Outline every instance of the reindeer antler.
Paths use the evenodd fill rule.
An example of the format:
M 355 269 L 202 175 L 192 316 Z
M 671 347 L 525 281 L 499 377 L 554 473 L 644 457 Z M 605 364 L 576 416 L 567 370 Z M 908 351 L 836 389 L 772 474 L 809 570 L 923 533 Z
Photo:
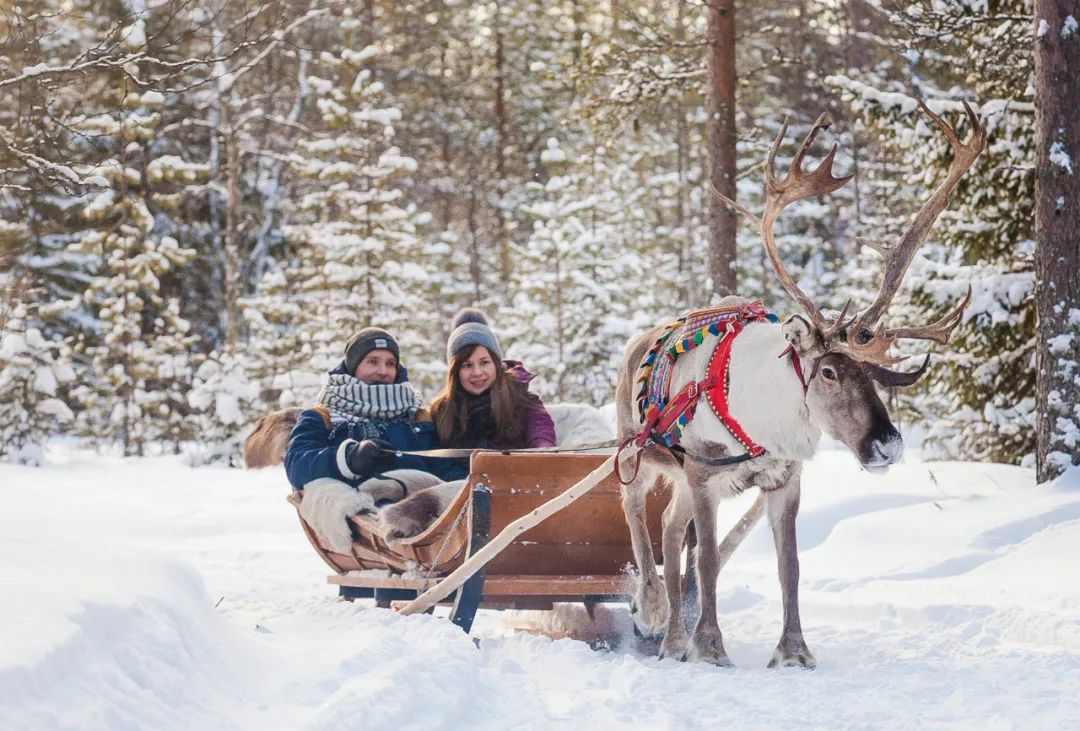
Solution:
M 763 240 L 766 252 L 783 287 L 808 315 L 816 329 L 827 337 L 842 329 L 845 315 L 850 305 L 850 300 L 833 323 L 829 323 L 810 299 L 797 285 L 784 267 L 780 259 L 772 230 L 773 224 L 785 207 L 798 200 L 835 191 L 848 182 L 853 176 L 849 175 L 838 178 L 832 175 L 832 166 L 837 149 L 835 144 L 814 170 L 808 173 L 802 169 L 802 163 L 818 132 L 832 125 L 828 115 L 823 113 L 818 118 L 798 149 L 783 180 L 777 180 L 774 169 L 775 158 L 786 134 L 788 123 L 786 117 L 776 138 L 770 147 L 765 168 L 766 208 L 760 220 L 745 208 L 714 190 L 725 203 L 757 224 Z
M 889 347 L 898 339 L 926 339 L 943 344 L 947 342 L 971 299 L 970 286 L 966 297 L 938 321 L 922 327 L 887 329 L 878 323 L 890 304 L 916 252 L 925 241 L 934 223 L 946 206 L 949 197 L 985 146 L 987 131 L 966 101 L 962 103 L 973 130 L 967 142 L 961 142 L 954 129 L 919 100 L 919 105 L 950 142 L 955 155 L 946 178 L 923 205 L 896 244 L 857 239 L 880 252 L 886 263 L 884 276 L 875 301 L 864 312 L 844 321 L 851 302 L 847 302 L 836 319 L 829 322 L 788 273 L 780 260 L 772 226 L 785 207 L 798 200 L 835 191 L 851 180 L 852 174 L 838 178 L 832 175 L 832 166 L 837 149 L 836 143 L 814 170 L 808 173 L 801 168 L 804 157 L 820 130 L 828 128 L 831 123 L 827 114 L 820 115 L 798 149 L 783 180 L 776 179 L 774 160 L 788 128 L 787 118 L 770 148 L 765 166 L 766 210 L 761 219 L 714 189 L 714 193 L 733 209 L 753 221 L 759 229 L 766 252 L 783 287 L 805 312 L 832 351 L 843 353 L 858 361 L 885 366 L 896 364 L 906 358 L 888 356 Z M 845 330 L 847 334 L 845 341 L 835 337 Z
M 885 274 L 876 299 L 858 318 L 854 327 L 855 333 L 872 328 L 881 319 L 896 293 L 907 270 L 917 251 L 925 241 L 933 225 L 948 203 L 948 199 L 964 175 L 984 148 L 986 140 L 986 130 L 967 102 L 962 102 L 967 118 L 972 126 L 971 137 L 965 142 L 961 142 L 954 129 L 933 112 L 920 100 L 919 105 L 943 133 L 953 149 L 954 157 L 946 178 L 923 205 L 895 245 L 872 244 L 867 242 L 885 258 Z M 916 328 L 892 331 L 895 337 L 926 337 L 907 333 L 921 331 Z M 959 316 L 970 297 L 951 313 L 959 320 Z M 941 343 L 948 342 L 947 333 L 944 340 L 933 339 Z
M 920 327 L 906 328 L 901 328 L 885 331 L 892 339 L 914 339 L 931 340 L 940 344 L 946 344 L 949 340 L 953 331 L 962 320 L 963 312 L 970 303 L 972 296 L 972 289 L 969 285 L 965 296 L 950 310 L 944 316 L 934 323 Z

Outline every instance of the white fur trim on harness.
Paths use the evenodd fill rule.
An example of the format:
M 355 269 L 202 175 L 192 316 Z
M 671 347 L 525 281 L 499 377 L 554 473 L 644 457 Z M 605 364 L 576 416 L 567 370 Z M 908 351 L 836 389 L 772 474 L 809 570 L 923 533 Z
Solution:
M 359 475 L 355 474 L 349 469 L 346 457 L 346 452 L 349 445 L 357 445 L 358 441 L 351 439 L 347 439 L 341 443 L 337 450 L 336 455 L 336 465 L 343 476 L 347 479 L 358 479 Z

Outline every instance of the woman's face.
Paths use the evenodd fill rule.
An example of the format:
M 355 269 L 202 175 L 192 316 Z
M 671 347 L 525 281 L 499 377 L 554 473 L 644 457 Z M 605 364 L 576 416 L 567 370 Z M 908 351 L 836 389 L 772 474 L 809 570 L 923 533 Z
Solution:
M 459 384 L 471 395 L 480 395 L 490 388 L 496 377 L 496 364 L 490 352 L 482 346 L 478 346 L 462 364 L 458 373 Z
M 377 384 L 393 384 L 396 378 L 398 365 L 397 360 L 389 350 L 377 349 L 367 353 L 358 365 L 354 373 L 355 377 L 367 385 Z

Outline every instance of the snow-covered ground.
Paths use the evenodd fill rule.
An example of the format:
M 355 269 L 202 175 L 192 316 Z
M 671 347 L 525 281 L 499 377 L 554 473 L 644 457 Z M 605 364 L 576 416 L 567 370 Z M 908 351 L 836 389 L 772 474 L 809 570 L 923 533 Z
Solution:
M 825 450 L 807 468 L 799 530 L 802 560 L 802 616 L 807 640 L 820 665 L 816 671 L 764 669 L 779 635 L 781 615 L 770 535 L 759 525 L 720 577 L 720 622 L 736 671 L 645 656 L 630 640 L 599 651 L 579 641 L 511 632 L 500 613 L 483 612 L 472 639 L 438 616 L 401 617 L 363 602 L 343 603 L 324 582 L 326 570 L 299 530 L 280 471 L 254 473 L 184 466 L 178 458 L 112 459 L 57 445 L 48 468 L 0 467 L 0 729 L 280 729 L 733 728 L 907 728 L 1080 729 L 1080 474 L 1075 471 L 1054 485 L 1036 488 L 1029 470 L 997 465 L 908 461 L 879 478 L 861 472 L 846 453 Z M 628 626 L 624 609 L 611 608 L 603 619 L 617 627 Z M 725 506 L 725 520 L 733 522 L 747 503 Z

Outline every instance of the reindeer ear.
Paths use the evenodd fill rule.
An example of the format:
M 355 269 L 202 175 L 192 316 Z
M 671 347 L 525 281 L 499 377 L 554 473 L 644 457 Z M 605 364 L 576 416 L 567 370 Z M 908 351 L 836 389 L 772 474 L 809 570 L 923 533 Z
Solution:
M 818 345 L 818 338 L 809 321 L 801 315 L 796 314 L 787 318 L 783 325 L 783 332 L 786 339 L 799 353 L 806 353 Z

